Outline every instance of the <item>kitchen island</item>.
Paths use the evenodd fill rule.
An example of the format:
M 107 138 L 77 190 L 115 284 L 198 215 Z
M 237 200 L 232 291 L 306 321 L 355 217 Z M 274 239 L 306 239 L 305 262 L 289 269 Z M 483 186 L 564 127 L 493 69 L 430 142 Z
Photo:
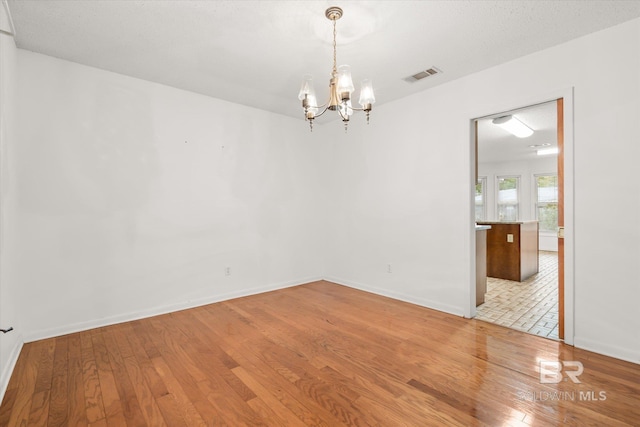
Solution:
M 492 226 L 486 231 L 487 247 L 487 276 L 516 281 L 523 281 L 539 272 L 538 246 L 538 221 L 523 221 L 509 222 L 499 221 L 495 222 L 485 221 L 480 222 L 476 224 Z

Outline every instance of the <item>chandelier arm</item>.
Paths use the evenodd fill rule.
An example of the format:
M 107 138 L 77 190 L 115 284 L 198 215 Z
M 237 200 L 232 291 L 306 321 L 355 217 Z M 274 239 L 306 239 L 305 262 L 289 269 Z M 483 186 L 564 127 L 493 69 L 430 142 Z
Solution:
M 315 108 L 320 109 L 324 108 L 326 110 L 328 107 L 329 101 L 321 105 L 316 106 L 310 105 L 306 108 Z M 317 115 L 316 116 L 317 118 Z
M 328 105 L 326 104 L 323 105 L 324 108 L 321 113 L 314 115 L 314 118 L 317 118 L 321 116 L 327 111 L 328 111 Z M 322 108 L 321 106 L 320 108 Z

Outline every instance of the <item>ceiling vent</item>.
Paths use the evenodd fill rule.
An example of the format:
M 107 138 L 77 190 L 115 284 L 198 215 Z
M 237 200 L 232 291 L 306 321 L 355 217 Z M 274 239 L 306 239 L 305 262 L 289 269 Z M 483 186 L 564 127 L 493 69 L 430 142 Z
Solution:
M 434 66 L 423 71 L 421 71 L 415 74 L 408 77 L 404 78 L 405 81 L 410 82 L 415 82 L 437 74 L 441 74 L 443 72 Z

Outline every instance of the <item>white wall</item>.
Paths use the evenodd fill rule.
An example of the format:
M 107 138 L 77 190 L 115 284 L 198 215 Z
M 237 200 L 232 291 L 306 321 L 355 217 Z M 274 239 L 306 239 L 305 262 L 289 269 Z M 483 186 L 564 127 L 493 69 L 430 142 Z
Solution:
M 9 380 L 10 376 L 23 342 L 20 307 L 16 303 L 16 296 L 19 291 L 18 285 L 10 280 L 8 275 L 12 267 L 7 261 L 7 253 L 16 237 L 15 232 L 11 225 L 15 214 L 15 207 L 11 199 L 11 169 L 10 156 L 12 148 L 16 144 L 15 129 L 16 84 L 17 64 L 16 55 L 17 51 L 13 37 L 0 33 L 0 328 L 6 329 L 13 327 L 14 331 L 4 334 L 0 334 L 0 401 L 3 395 Z M 4 4 L 0 4 L 0 29 L 9 32 L 13 31 Z
M 12 189 L 19 215 L 11 226 L 21 238 L 7 249 L 15 271 L 11 279 L 22 291 L 20 305 L 24 311 L 24 328 L 28 340 L 296 284 L 317 279 L 323 272 L 321 239 L 320 145 L 307 141 L 309 130 L 297 120 L 25 51 L 19 50 L 18 143 L 12 145 L 13 179 Z
M 637 183 L 637 162 L 640 157 L 637 122 L 640 115 L 640 19 L 634 20 L 460 79 L 373 110 L 371 130 L 345 135 L 336 128 L 330 154 L 333 167 L 331 191 L 335 196 L 329 220 L 331 239 L 327 259 L 327 273 L 333 280 L 458 314 L 468 309 L 472 273 L 471 244 L 472 193 L 470 119 L 542 102 L 561 91 L 574 89 L 574 171 L 575 227 L 566 233 L 575 241 L 575 296 L 574 345 L 640 363 L 640 319 L 636 313 L 640 298 L 640 220 L 640 194 Z M 392 273 L 387 273 L 387 264 L 392 264 Z
M 557 156 L 551 156 L 519 161 L 478 163 L 478 176 L 486 178 L 485 198 L 486 220 L 491 221 L 497 221 L 496 207 L 497 189 L 496 180 L 498 176 L 520 176 L 519 199 L 519 220 L 536 220 L 535 205 L 535 185 L 534 176 L 538 174 L 557 174 Z M 541 231 L 539 241 L 539 249 L 545 251 L 558 251 L 556 232 Z

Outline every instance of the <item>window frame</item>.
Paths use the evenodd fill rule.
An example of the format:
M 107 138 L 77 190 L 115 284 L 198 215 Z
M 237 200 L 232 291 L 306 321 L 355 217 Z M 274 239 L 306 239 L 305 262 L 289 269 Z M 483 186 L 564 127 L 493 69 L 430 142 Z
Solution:
M 512 222 L 519 221 L 521 214 L 521 205 L 520 201 L 521 197 L 521 183 L 522 179 L 521 175 L 497 175 L 495 178 L 495 215 L 498 221 Z M 516 178 L 516 201 L 514 205 L 516 210 L 516 215 L 515 219 L 511 220 L 505 220 L 500 218 L 500 205 L 508 205 L 506 204 L 501 204 L 499 195 L 500 191 L 500 180 L 509 179 L 513 179 Z
M 474 198 L 474 216 L 476 216 L 476 221 L 487 221 L 487 176 L 478 176 L 476 183 L 476 187 L 479 183 L 481 184 L 482 192 L 481 191 L 482 204 L 478 205 L 475 201 L 475 195 Z M 477 206 L 482 206 L 481 218 L 477 218 Z M 473 193 L 476 194 L 478 193 Z
M 556 204 L 556 211 L 559 206 L 559 201 L 558 174 L 554 172 L 551 173 L 543 173 L 533 174 L 533 192 L 532 199 L 533 211 L 533 216 L 539 225 L 539 233 L 542 234 L 556 235 L 558 225 L 556 221 L 556 227 L 554 230 L 544 229 L 540 227 L 541 222 L 538 215 L 540 202 L 539 203 L 538 180 L 539 177 L 556 177 L 556 202 L 542 202 L 546 205 L 551 204 Z

